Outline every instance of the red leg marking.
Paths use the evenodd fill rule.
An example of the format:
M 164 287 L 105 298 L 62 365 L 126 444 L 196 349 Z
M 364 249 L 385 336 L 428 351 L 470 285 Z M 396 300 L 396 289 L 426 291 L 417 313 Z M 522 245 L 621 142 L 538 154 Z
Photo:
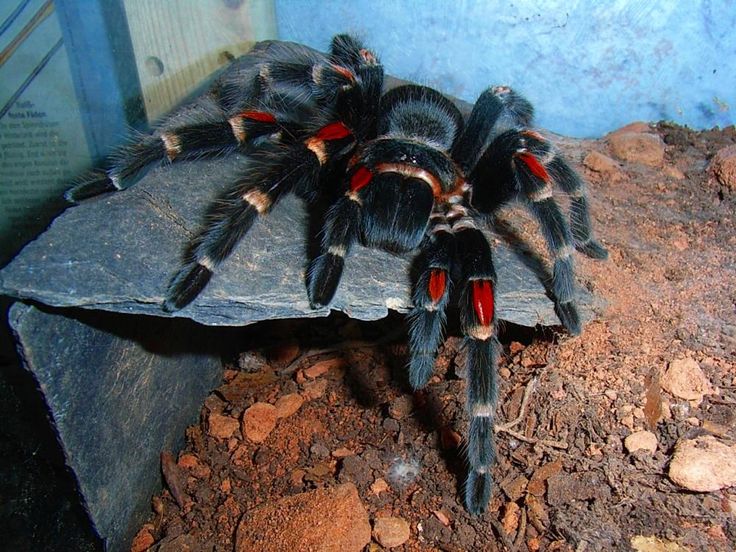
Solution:
M 522 153 L 517 153 L 515 156 L 525 163 L 533 175 L 546 182 L 550 181 L 550 176 L 544 167 L 535 156 L 529 153 L 524 152 Z
M 355 82 L 356 78 L 353 72 L 349 69 L 340 65 L 332 64 L 333 70 L 344 77 L 351 82 Z
M 369 184 L 373 177 L 373 173 L 365 166 L 360 166 L 353 174 L 350 180 L 350 192 L 356 192 L 362 188 Z
M 315 134 L 315 138 L 325 141 L 338 140 L 346 137 L 352 134 L 352 131 L 345 126 L 342 122 L 334 122 L 323 127 Z
M 446 271 L 439 269 L 432 269 L 430 275 L 428 289 L 429 296 L 433 303 L 437 304 L 444 294 L 446 286 Z
M 487 280 L 474 280 L 472 283 L 472 297 L 474 310 L 479 321 L 482 326 L 489 326 L 492 321 L 494 313 L 494 302 L 493 287 L 491 282 Z
M 266 112 L 252 111 L 245 111 L 240 114 L 244 118 L 252 120 L 259 122 L 270 123 L 276 123 L 276 118 L 271 114 Z

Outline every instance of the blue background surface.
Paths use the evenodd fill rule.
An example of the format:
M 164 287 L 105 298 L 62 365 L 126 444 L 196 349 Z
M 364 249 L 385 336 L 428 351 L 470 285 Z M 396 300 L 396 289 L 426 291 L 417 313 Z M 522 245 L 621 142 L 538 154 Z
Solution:
M 606 0 L 482 1 L 460 0 L 325 0 L 318 2 L 295 0 L 275 0 L 279 38 L 302 43 L 325 50 L 332 35 L 346 31 L 357 35 L 379 54 L 388 73 L 428 85 L 471 102 L 490 84 L 508 84 L 524 94 L 536 107 L 538 125 L 565 135 L 594 138 L 634 120 L 670 120 L 699 129 L 736 123 L 736 0 Z

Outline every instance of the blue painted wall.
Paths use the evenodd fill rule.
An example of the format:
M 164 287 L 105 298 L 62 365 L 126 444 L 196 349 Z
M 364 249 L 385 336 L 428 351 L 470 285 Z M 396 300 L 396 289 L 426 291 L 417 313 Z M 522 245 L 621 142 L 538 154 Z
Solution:
M 569 0 L 513 1 L 485 0 L 323 0 L 316 2 L 297 0 L 276 0 L 279 37 L 325 50 L 332 35 L 343 31 L 357 34 L 378 53 L 390 74 L 424 83 L 471 102 L 489 84 L 509 84 L 527 96 L 537 108 L 537 124 L 556 132 L 578 137 L 596 137 L 634 120 L 671 120 L 699 129 L 736 123 L 736 0 Z

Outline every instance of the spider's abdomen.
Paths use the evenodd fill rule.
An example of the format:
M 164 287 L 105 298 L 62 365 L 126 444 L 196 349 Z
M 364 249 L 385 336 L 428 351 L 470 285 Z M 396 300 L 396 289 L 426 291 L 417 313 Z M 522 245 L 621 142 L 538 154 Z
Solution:
M 364 206 L 361 222 L 361 239 L 366 246 L 397 252 L 407 251 L 418 247 L 425 234 L 434 200 L 432 190 L 423 180 L 406 176 L 398 172 L 385 172 L 375 177 L 360 196 Z

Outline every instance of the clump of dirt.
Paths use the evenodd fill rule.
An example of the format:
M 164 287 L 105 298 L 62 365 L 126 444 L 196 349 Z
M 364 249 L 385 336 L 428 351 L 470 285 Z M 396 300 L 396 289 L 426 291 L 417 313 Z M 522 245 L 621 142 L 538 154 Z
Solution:
M 571 338 L 561 330 L 532 330 L 504 325 L 500 336 L 503 346 L 496 441 L 498 458 L 492 473 L 497 483 L 487 513 L 473 518 L 463 508 L 465 411 L 462 338 L 452 334 L 439 353 L 436 373 L 425 390 L 412 394 L 408 390 L 404 368 L 407 356 L 401 316 L 374 324 L 359 324 L 337 316 L 324 323 L 298 322 L 274 323 L 244 330 L 244 338 L 262 344 L 228 363 L 224 382 L 205 403 L 199 424 L 188 429 L 186 449 L 165 461 L 167 489 L 152 499 L 153 513 L 133 544 L 133 550 L 234 550 L 237 528 L 246 511 L 312 490 L 353 484 L 373 526 L 373 539 L 365 550 L 381 550 L 380 542 L 397 550 L 730 550 L 736 545 L 736 488 L 701 493 L 681 489 L 667 475 L 676 443 L 709 434 L 730 445 L 736 437 L 736 236 L 733 198 L 706 174 L 709 160 L 719 149 L 736 143 L 735 129 L 696 132 L 669 124 L 639 125 L 626 131 L 658 135 L 665 154 L 649 164 L 613 159 L 606 140 L 562 143 L 563 152 L 579 166 L 589 181 L 595 230 L 611 254 L 605 263 L 577 257 L 578 280 L 607 303 L 578 337 Z M 707 378 L 700 396 L 683 398 L 666 380 L 667 368 L 693 365 Z M 380 527 L 398 527 L 392 534 L 376 533 L 376 520 L 385 518 Z

